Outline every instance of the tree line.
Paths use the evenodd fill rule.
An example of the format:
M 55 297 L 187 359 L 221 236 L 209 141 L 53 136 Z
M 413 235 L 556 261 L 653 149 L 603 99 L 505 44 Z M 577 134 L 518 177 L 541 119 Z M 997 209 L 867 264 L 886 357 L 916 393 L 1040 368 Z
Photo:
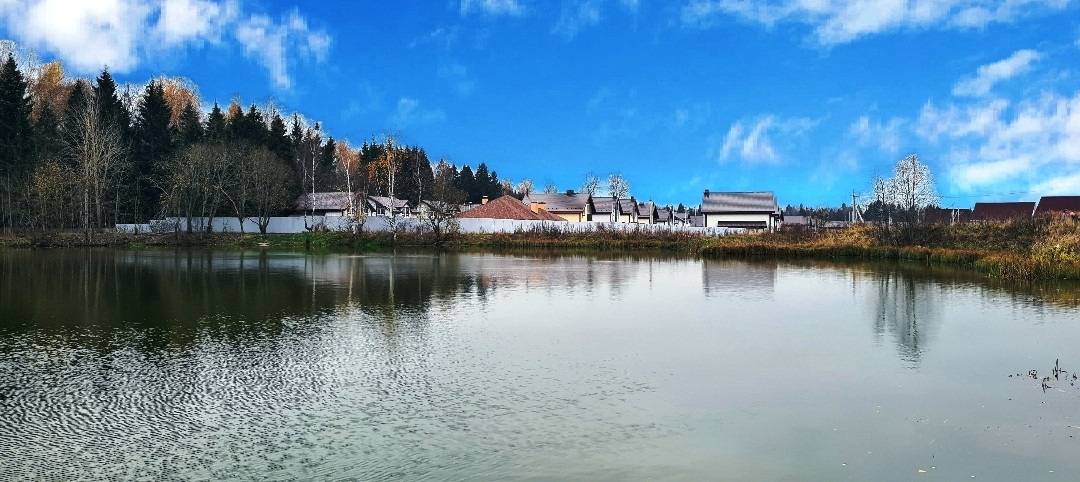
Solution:
M 165 217 L 186 218 L 186 230 L 195 230 L 192 219 L 226 216 L 255 220 L 264 231 L 270 217 L 291 212 L 302 193 L 346 190 L 360 198 L 377 195 L 404 199 L 414 206 L 436 194 L 470 203 L 511 193 L 521 196 L 510 181 L 501 179 L 485 164 L 458 167 L 443 160 L 433 166 L 422 147 L 398 145 L 391 136 L 366 141 L 356 148 L 327 134 L 320 122 L 310 122 L 297 112 L 284 116 L 273 103 L 243 107 L 237 98 L 223 108 L 217 103 L 204 115 L 195 84 L 180 78 L 154 78 L 143 86 L 118 85 L 106 68 L 95 79 L 67 78 L 59 61 L 37 65 L 29 55 L 17 61 L 13 45 L 3 43 L 0 52 L 8 51 L 0 73 L 0 229 L 80 230 L 91 236 L 95 231 L 124 223 L 140 224 Z M 436 173 L 441 174 L 442 186 L 436 186 Z

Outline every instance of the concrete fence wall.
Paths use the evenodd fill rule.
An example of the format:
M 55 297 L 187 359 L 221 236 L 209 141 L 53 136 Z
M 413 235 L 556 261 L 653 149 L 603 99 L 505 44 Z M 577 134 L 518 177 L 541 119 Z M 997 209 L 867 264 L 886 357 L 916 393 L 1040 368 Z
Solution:
M 601 222 L 564 222 L 478 218 L 458 219 L 460 232 L 472 234 L 503 233 L 538 230 L 543 231 L 575 232 L 614 231 L 650 233 L 690 233 L 717 236 L 741 232 L 741 229 L 712 227 L 702 227 Z M 353 228 L 349 218 L 339 216 L 271 217 L 267 229 L 267 233 L 299 233 L 314 230 L 348 231 Z M 117 231 L 132 233 L 168 233 L 187 230 L 187 221 L 183 218 L 168 218 L 145 224 L 116 224 Z M 239 220 L 233 217 L 222 218 L 218 217 L 211 222 L 204 218 L 192 218 L 192 231 L 206 231 L 208 222 L 212 232 L 242 232 Z M 401 232 L 429 231 L 428 227 L 415 218 L 397 218 L 397 229 Z M 390 231 L 388 217 L 368 216 L 363 226 L 363 231 Z M 243 233 L 259 233 L 258 227 L 253 219 L 244 219 Z

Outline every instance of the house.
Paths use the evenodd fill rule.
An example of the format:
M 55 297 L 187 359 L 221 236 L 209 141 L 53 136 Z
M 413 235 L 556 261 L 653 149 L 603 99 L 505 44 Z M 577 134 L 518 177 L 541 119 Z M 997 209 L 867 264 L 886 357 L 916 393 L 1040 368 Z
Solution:
M 567 221 L 576 222 L 592 221 L 594 216 L 594 207 L 592 198 L 589 194 L 576 193 L 572 190 L 568 190 L 564 193 L 531 194 L 524 197 L 523 202 L 531 206 L 534 202 L 538 204 L 543 203 L 546 207 L 546 211 L 562 218 Z
M 814 226 L 813 220 L 810 216 L 790 215 L 783 215 L 783 228 L 809 228 Z
M 1002 221 L 1014 219 L 1029 219 L 1035 209 L 1035 202 L 978 202 L 975 205 L 971 215 L 971 221 Z
M 382 196 L 368 196 L 366 200 L 366 206 L 365 213 L 368 215 L 385 216 L 406 217 L 411 216 L 411 205 L 406 201 L 401 199 Z
M 617 202 L 618 212 L 615 217 L 616 222 L 625 223 L 633 223 L 635 224 L 639 222 L 639 212 L 637 203 L 632 196 L 630 199 L 619 199 L 618 204 Z
M 656 208 L 656 223 L 666 225 L 674 225 L 674 210 L 669 206 L 667 207 Z
M 658 224 L 658 209 L 652 201 L 646 201 L 648 202 L 638 204 L 637 207 L 638 215 L 637 222 L 640 224 Z
M 779 228 L 781 215 L 775 195 L 770 191 L 742 192 L 712 192 L 705 190 L 702 198 L 701 213 L 704 217 L 704 227 L 713 227 L 744 228 L 749 229 L 773 231 Z
M 618 210 L 618 203 L 616 198 L 608 196 L 600 196 L 596 197 L 592 197 L 593 211 L 592 221 L 599 222 L 616 222 Z
M 1043 196 L 1039 201 L 1037 206 L 1034 211 L 1035 216 L 1043 215 L 1062 214 L 1069 216 L 1076 217 L 1080 212 L 1080 196 Z
M 317 192 L 303 194 L 299 196 L 295 204 L 292 214 L 296 216 L 308 215 L 319 216 L 342 216 L 347 214 L 351 209 L 356 207 L 357 203 L 355 193 L 351 198 L 348 192 Z
M 972 213 L 972 209 L 945 208 L 928 207 L 922 211 L 922 222 L 929 224 L 936 224 L 949 225 L 957 223 L 968 223 L 971 219 Z
M 458 215 L 462 219 L 475 218 L 504 219 L 517 220 L 534 220 L 566 222 L 564 218 L 548 212 L 545 205 L 540 202 L 535 202 L 528 206 L 512 196 L 504 195 L 492 201 L 484 203 Z

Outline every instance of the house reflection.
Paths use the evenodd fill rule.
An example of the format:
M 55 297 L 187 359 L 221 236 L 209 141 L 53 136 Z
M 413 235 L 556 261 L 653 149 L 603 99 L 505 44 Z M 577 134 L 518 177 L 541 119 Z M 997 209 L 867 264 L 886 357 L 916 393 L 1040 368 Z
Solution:
M 757 299 L 771 299 L 774 295 L 777 278 L 777 260 L 768 261 L 702 260 L 702 285 L 705 296 L 709 297 L 733 295 L 741 297 Z

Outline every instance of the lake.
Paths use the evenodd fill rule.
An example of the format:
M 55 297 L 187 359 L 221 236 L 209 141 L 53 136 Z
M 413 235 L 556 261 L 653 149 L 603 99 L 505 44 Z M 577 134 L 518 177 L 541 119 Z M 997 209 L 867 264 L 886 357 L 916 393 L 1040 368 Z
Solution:
M 8 250 L 0 253 L 0 480 L 641 480 L 1080 480 L 1080 353 L 1080 290 L 1074 285 L 1013 285 L 993 283 L 962 271 L 902 263 L 867 264 L 769 260 L 721 261 L 655 256 L 508 254 L 322 254 L 180 250 Z

